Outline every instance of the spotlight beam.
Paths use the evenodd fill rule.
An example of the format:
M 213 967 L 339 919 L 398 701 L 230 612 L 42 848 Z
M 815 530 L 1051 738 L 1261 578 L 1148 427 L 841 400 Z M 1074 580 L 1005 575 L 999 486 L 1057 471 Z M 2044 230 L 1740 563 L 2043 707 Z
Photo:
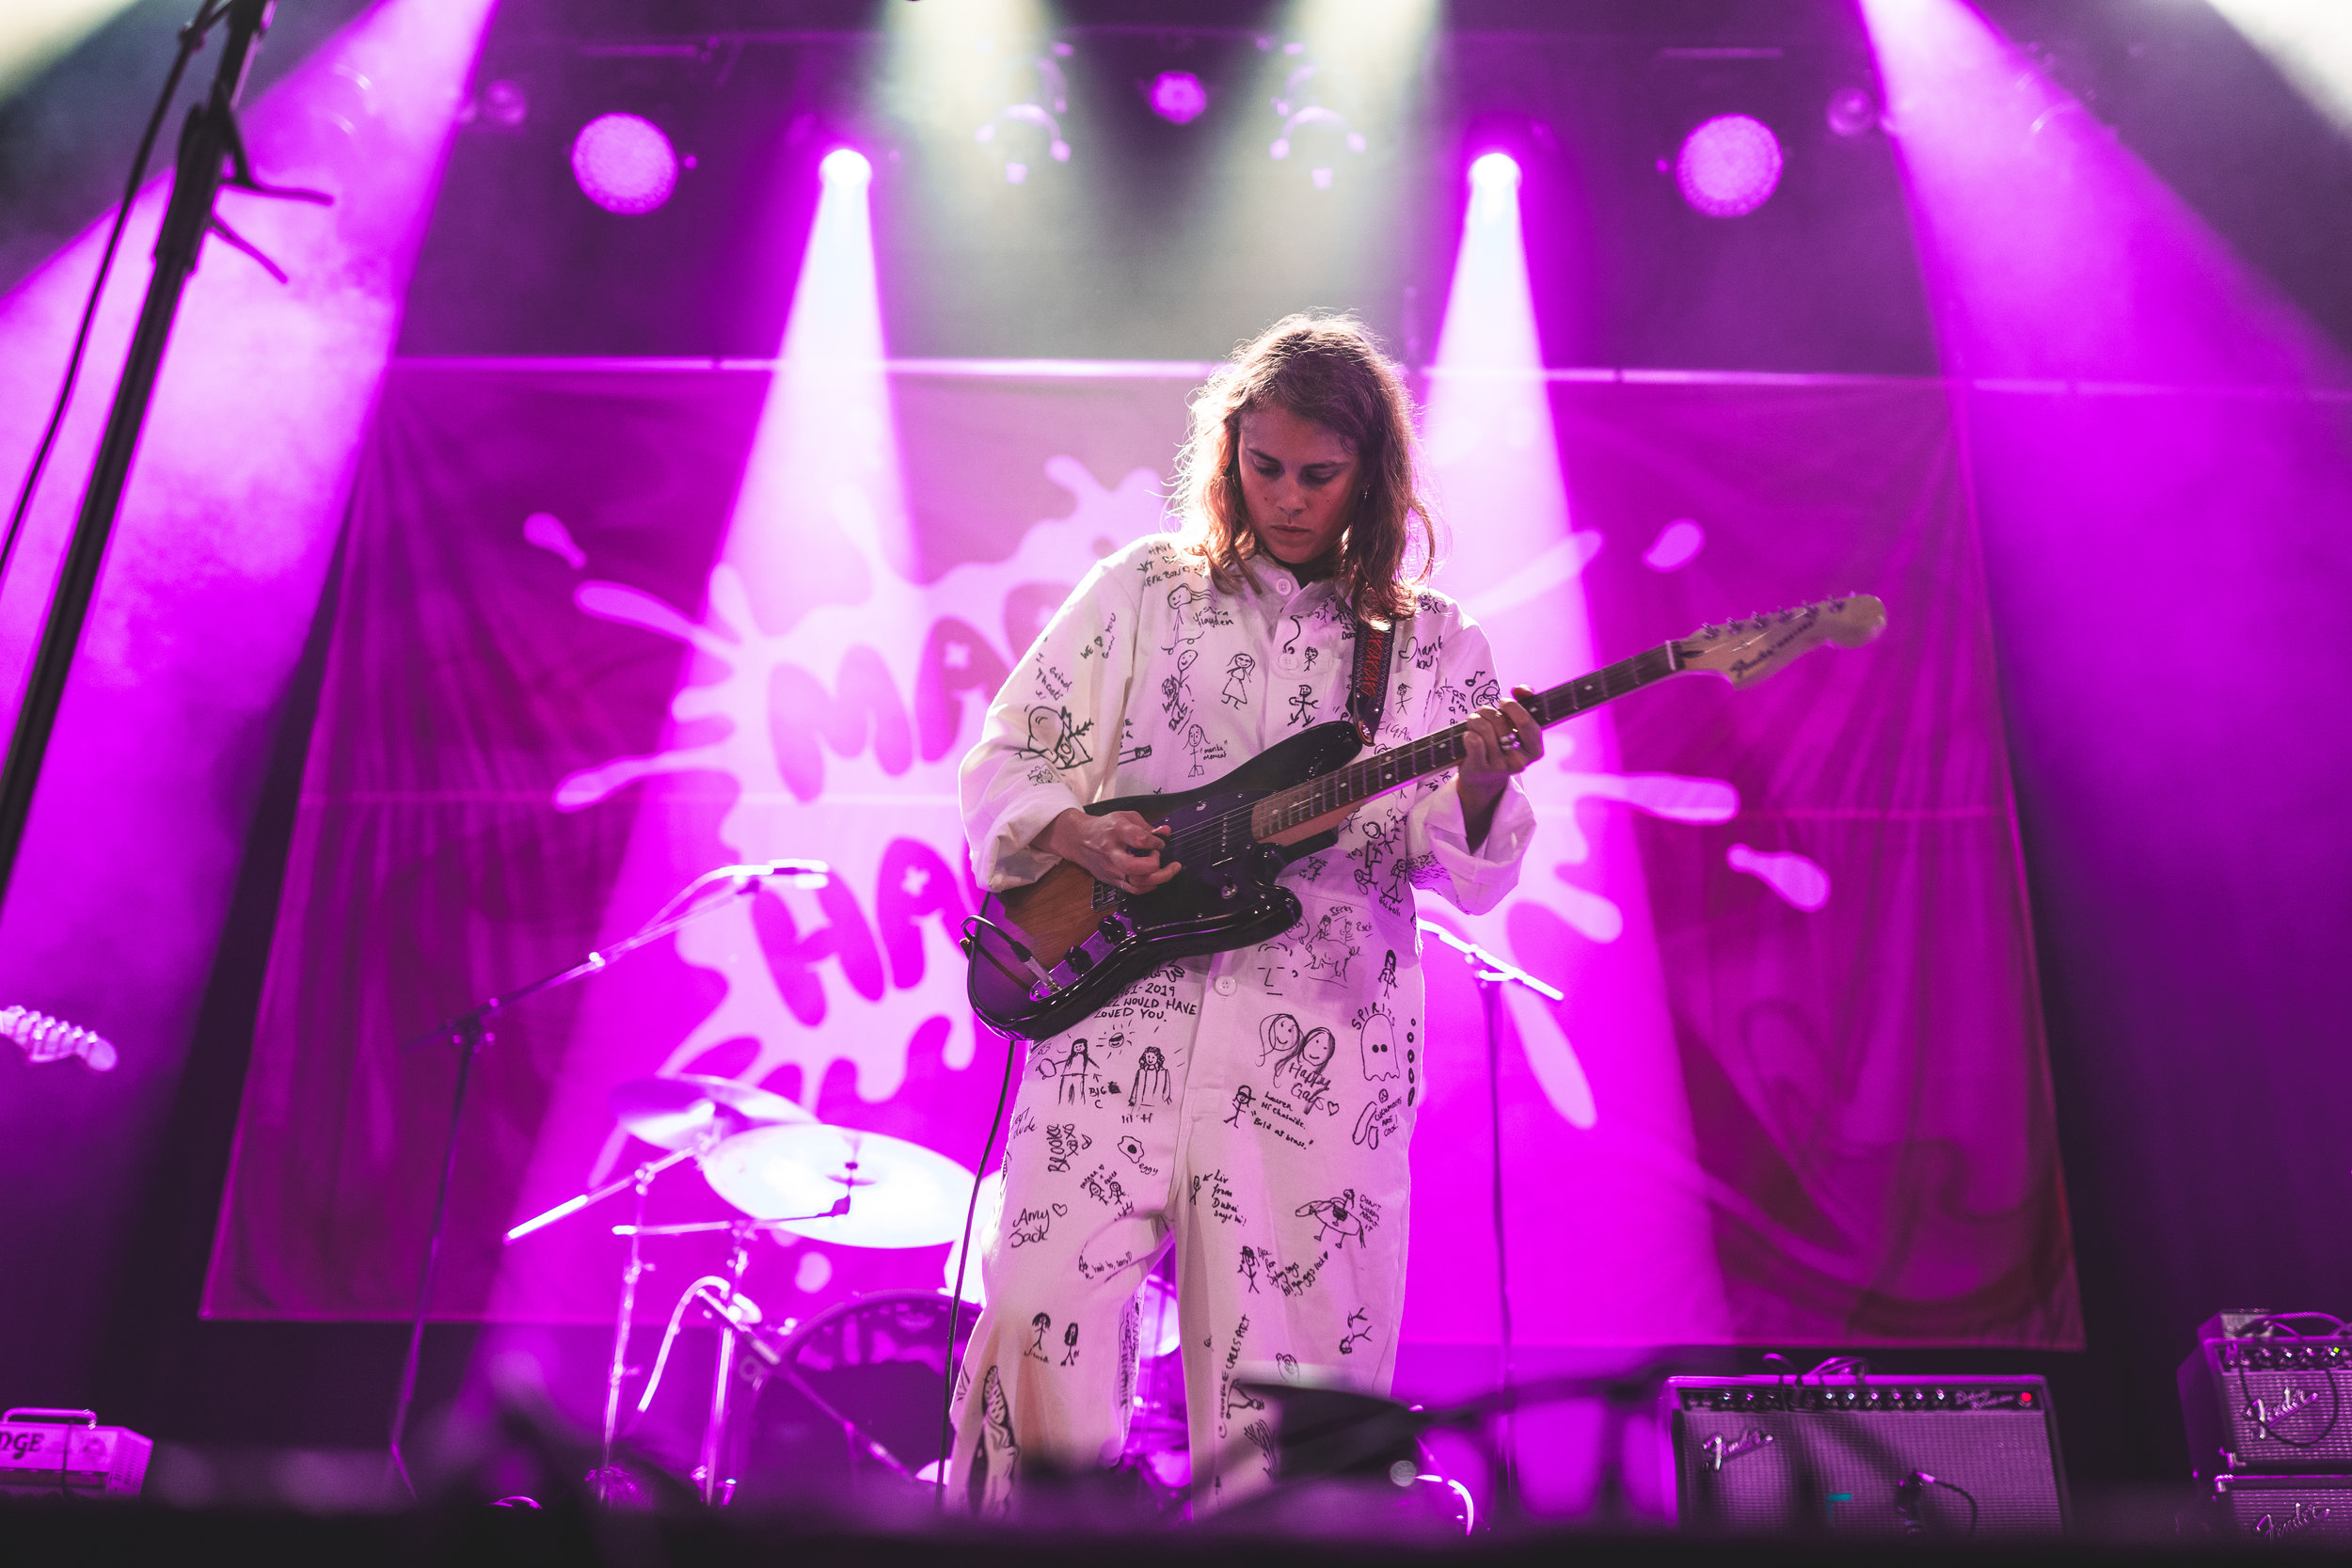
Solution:
M 0 780 L 0 909 L 4 907 L 57 712 L 118 514 L 182 297 L 207 232 L 217 230 L 240 248 L 252 248 L 221 226 L 213 210 L 233 152 L 237 184 L 256 190 L 234 116 L 250 58 L 269 23 L 271 0 L 233 0 L 222 16 L 228 24 L 210 98 L 190 119 L 183 138 L 180 164 L 155 252 L 154 271 L 89 483 L 28 675 Z
M 1535 968 L 1522 943 L 1548 923 L 1583 932 L 1543 963 L 1574 999 L 1572 1011 L 1554 1011 L 1530 996 L 1510 1002 L 1522 1059 L 1569 1138 L 1555 1152 L 1573 1187 L 1588 1173 L 1613 1189 L 1608 1199 L 1576 1212 L 1580 1248 L 1591 1257 L 1642 1257 L 1658 1278 L 1676 1280 L 1675 1332 L 1704 1339 L 1730 1332 L 1710 1217 L 1701 1201 L 1604 1173 L 1623 1170 L 1629 1157 L 1619 1138 L 1665 1136 L 1680 1158 L 1697 1159 L 1687 1124 L 1630 1132 L 1631 1107 L 1684 1107 L 1688 1102 L 1639 854 L 1624 814 L 1580 815 L 1571 775 L 1618 777 L 1614 721 L 1603 711 L 1555 733 L 1555 755 L 1524 777 L 1539 820 L 1527 863 L 1557 867 L 1559 876 L 1527 879 L 1505 909 L 1458 923 L 1470 938 Z M 1549 669 L 1587 669 L 1597 663 L 1582 572 L 1602 536 L 1574 530 L 1522 232 L 1519 166 L 1508 153 L 1490 150 L 1471 163 L 1470 198 L 1427 397 L 1428 455 L 1454 537 L 1440 586 L 1464 602 L 1490 637 L 1498 679 L 1507 684 Z M 1567 1032 L 1569 1018 L 1597 1020 L 1607 1029 L 1608 1075 L 1588 1074 Z M 1506 1200 L 1527 1231 L 1561 1218 L 1543 1195 L 1512 1193 Z M 1557 1323 L 1556 1308 L 1523 1283 L 1513 1288 L 1518 1323 Z M 1571 919 L 1577 900 L 1609 911 L 1614 931 Z

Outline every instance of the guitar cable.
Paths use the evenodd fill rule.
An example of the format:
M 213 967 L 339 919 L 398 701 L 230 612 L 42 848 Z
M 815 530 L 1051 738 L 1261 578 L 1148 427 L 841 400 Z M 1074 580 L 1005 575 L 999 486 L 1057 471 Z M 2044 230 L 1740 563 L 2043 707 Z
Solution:
M 966 1273 L 971 1261 L 970 1250 L 979 1192 L 985 1179 L 989 1159 L 1003 1123 L 1009 1098 L 1017 1037 L 989 1025 L 1005 1042 L 1005 1065 L 998 1096 L 981 1157 L 977 1165 L 959 1249 L 955 1281 L 952 1290 L 946 1338 L 937 1478 L 934 1494 L 936 1510 L 944 1513 L 953 1438 L 953 1411 L 957 1383 L 961 1372 L 956 1348 Z M 986 1022 L 975 1014 L 976 1022 Z

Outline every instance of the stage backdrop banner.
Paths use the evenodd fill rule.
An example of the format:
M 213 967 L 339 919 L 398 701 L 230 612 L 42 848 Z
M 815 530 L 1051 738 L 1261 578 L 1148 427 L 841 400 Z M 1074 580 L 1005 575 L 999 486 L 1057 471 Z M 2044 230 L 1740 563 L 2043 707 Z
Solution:
M 757 368 L 397 366 L 360 468 L 323 695 L 206 1301 L 212 1316 L 386 1320 L 411 1310 L 461 1048 L 401 1043 L 440 1019 L 628 937 L 696 874 L 724 863 L 805 855 L 835 868 L 820 892 L 767 887 L 587 979 L 502 1013 L 476 1058 L 434 1315 L 514 1322 L 607 1321 L 616 1299 L 626 1195 L 508 1247 L 503 1229 L 654 1153 L 615 1132 L 606 1098 L 625 1079 L 691 1070 L 764 1085 L 827 1121 L 910 1139 L 973 1168 L 1008 1062 L 965 1007 L 956 931 L 977 905 L 954 805 L 954 770 L 1003 674 L 1092 560 L 1154 528 L 1191 381 L 1165 367 L 902 367 L 890 376 L 899 482 L 830 485 L 781 549 L 729 547 L 762 520 L 738 501 L 771 377 Z M 2081 1333 L 1978 546 L 1940 388 L 1566 381 L 1549 393 L 1574 531 L 1526 561 L 1499 562 L 1470 515 L 1443 585 L 1488 622 L 1505 681 L 1555 684 L 1551 638 L 1572 605 L 1604 660 L 1738 614 L 1861 588 L 1888 601 L 1892 629 L 1867 650 L 1818 653 L 1752 691 L 1688 676 L 1564 726 L 1530 783 L 1543 822 L 1514 897 L 1474 922 L 1433 902 L 1422 912 L 1565 989 L 1563 1004 L 1511 990 L 1494 1007 L 1514 1324 L 1523 1344 L 2079 1344 Z M 1430 939 L 1429 1088 L 1417 1145 L 1407 1340 L 1473 1345 L 1496 1338 L 1487 1014 L 1471 974 Z M 856 1291 L 943 1284 L 949 1245 L 879 1251 L 779 1234 L 757 1242 L 749 1287 L 772 1318 L 803 1318 Z M 722 1249 L 697 1238 L 660 1243 L 643 1301 L 657 1315 Z M 690 1164 L 656 1182 L 649 1219 L 715 1220 L 730 1213 Z M 1502 429 L 1451 440 L 1444 465 L 1470 464 Z

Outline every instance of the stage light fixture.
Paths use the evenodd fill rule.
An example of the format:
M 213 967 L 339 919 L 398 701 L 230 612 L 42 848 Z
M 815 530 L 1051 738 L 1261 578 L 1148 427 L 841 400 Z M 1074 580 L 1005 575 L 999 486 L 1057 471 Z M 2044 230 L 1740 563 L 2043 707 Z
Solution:
M 1520 166 L 1508 153 L 1497 150 L 1486 152 L 1473 161 L 1470 166 L 1470 177 L 1474 187 L 1481 189 L 1508 189 L 1517 186 L 1521 177 Z
M 873 172 L 872 165 L 865 155 L 851 148 L 842 147 L 829 151 L 819 164 L 820 176 L 826 184 L 847 187 L 859 187 L 870 183 Z
M 628 216 L 651 213 L 666 202 L 675 190 L 679 169 L 678 158 L 666 135 L 651 121 L 630 113 L 609 113 L 589 121 L 576 136 L 570 153 L 573 171 L 582 192 L 605 210 Z
M 1841 137 L 1849 138 L 1859 135 L 1878 126 L 1880 122 L 1879 106 L 1870 91 L 1859 87 L 1848 86 L 1834 91 L 1826 105 L 1825 120 L 1832 133 Z
M 518 129 L 527 120 L 530 109 L 528 93 L 522 85 L 510 79 L 498 79 L 486 84 L 473 107 L 475 119 L 480 122 L 503 130 Z
M 1072 54 L 1072 45 L 1057 41 L 1030 63 L 1036 72 L 1037 91 L 1034 99 L 1006 105 L 976 130 L 976 141 L 1002 153 L 1004 177 L 1008 183 L 1025 184 L 1034 161 L 1024 146 L 1041 146 L 1044 156 L 1056 163 L 1068 163 L 1073 150 L 1063 135 L 1058 116 L 1067 112 L 1067 80 L 1059 61 Z
M 1153 113 L 1171 123 L 1184 125 L 1199 118 L 1208 108 L 1208 95 L 1198 76 L 1189 71 L 1163 71 L 1153 80 L 1148 90 L 1148 102 Z
M 1025 103 L 1006 106 L 993 119 L 979 128 L 975 138 L 983 145 L 999 145 L 999 128 L 1031 127 L 1043 140 L 1046 155 L 1056 163 L 1068 163 L 1072 150 L 1062 135 L 1057 117 L 1040 104 Z M 1030 166 L 1029 160 L 1009 150 L 1003 165 L 1005 181 L 1016 184 L 1025 182 Z
M 1706 215 L 1721 218 L 1741 216 L 1761 207 L 1776 190 L 1786 163 L 1780 142 L 1770 127 L 1750 115 L 1726 113 L 1700 123 L 1685 138 L 1675 168 L 1677 184 L 1689 206 Z

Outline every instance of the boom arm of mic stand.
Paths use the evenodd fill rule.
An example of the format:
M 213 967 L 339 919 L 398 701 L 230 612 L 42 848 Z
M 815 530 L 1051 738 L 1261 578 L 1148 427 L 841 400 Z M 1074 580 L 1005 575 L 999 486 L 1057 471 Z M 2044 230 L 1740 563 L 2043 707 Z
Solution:
M 666 914 L 608 948 L 593 951 L 576 963 L 544 976 L 510 993 L 490 997 L 474 1008 L 440 1022 L 404 1039 L 399 1047 L 405 1053 L 439 1040 L 458 1040 L 469 1037 L 490 1019 L 526 999 L 596 974 L 626 957 L 721 908 L 723 900 L 708 900 Z M 761 885 L 755 877 L 738 875 L 726 896 L 744 896 Z

